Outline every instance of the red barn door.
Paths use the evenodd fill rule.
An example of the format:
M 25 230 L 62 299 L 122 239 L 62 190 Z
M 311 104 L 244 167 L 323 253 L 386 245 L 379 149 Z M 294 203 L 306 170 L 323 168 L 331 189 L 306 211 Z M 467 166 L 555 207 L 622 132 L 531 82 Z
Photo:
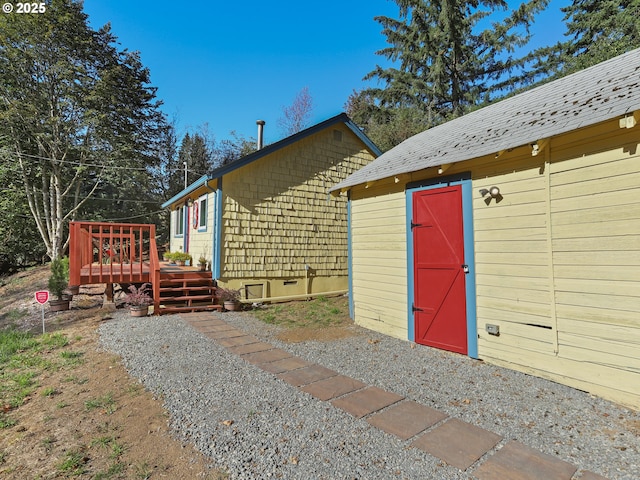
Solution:
M 413 212 L 412 227 L 414 258 L 414 309 L 415 342 L 467 355 L 466 303 L 465 291 L 464 239 L 462 217 L 462 198 L 460 186 L 446 187 L 413 192 Z

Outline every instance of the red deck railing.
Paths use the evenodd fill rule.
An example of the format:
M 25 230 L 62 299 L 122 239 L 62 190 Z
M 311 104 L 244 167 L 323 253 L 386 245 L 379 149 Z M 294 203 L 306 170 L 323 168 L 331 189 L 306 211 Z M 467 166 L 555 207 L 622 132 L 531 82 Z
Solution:
M 127 224 L 77 221 L 70 223 L 69 285 L 79 285 L 105 283 L 133 283 L 152 282 L 154 287 L 154 303 L 159 300 L 158 289 L 160 266 L 155 238 L 155 224 Z

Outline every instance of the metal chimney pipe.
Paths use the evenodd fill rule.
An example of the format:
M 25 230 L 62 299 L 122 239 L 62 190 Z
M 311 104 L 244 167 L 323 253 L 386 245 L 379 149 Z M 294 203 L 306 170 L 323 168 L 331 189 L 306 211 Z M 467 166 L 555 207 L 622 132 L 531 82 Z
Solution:
M 257 149 L 259 150 L 263 148 L 263 128 L 266 123 L 264 120 L 257 120 L 256 123 L 258 126 L 258 130 Z

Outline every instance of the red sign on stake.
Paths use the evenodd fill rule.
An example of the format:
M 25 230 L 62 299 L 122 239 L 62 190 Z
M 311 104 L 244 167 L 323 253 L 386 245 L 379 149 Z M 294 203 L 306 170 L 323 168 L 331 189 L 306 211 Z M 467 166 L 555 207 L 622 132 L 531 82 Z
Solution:
M 45 304 L 49 299 L 49 292 L 47 291 L 38 291 L 36 292 L 35 293 L 35 298 L 37 302 L 41 304 Z

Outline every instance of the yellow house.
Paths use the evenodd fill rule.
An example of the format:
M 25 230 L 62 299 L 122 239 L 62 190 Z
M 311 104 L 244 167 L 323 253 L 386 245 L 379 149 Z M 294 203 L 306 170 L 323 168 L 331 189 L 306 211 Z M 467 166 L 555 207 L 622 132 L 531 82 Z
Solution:
M 337 202 L 329 196 L 328 189 L 374 159 L 381 152 L 345 114 L 341 114 L 212 171 L 162 205 L 171 209 L 170 250 L 189 252 L 196 263 L 201 255 L 210 263 L 213 278 L 222 286 L 241 290 L 242 298 L 255 301 L 305 298 L 313 295 L 346 293 L 348 288 L 347 236 L 347 202 L 344 198 Z
M 582 389 L 626 405 L 640 408 L 640 159 L 640 50 L 635 50 L 611 60 L 499 102 L 412 137 L 331 189 L 338 198 L 348 197 L 350 214 L 351 313 L 358 324 L 396 337 L 463 354 Z

